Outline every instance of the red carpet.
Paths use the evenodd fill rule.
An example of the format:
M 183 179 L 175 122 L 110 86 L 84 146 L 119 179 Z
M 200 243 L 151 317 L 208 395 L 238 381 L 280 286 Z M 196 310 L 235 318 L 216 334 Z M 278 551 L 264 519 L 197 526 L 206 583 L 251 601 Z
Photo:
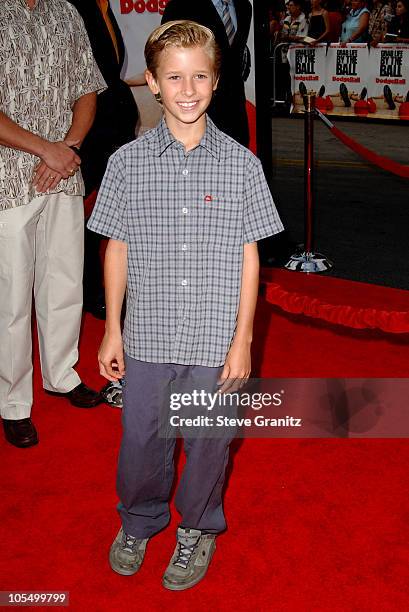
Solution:
M 226 492 L 225 505 L 229 528 L 218 540 L 218 548 L 206 579 L 193 590 L 174 594 L 161 588 L 160 579 L 174 545 L 175 511 L 172 525 L 149 543 L 145 562 L 137 577 L 117 577 L 108 567 L 107 550 L 119 526 L 115 510 L 115 463 L 120 434 L 120 412 L 105 405 L 89 411 L 72 408 L 65 400 L 54 400 L 42 392 L 37 364 L 33 416 L 40 433 L 39 447 L 20 450 L 0 442 L 2 477 L 0 590 L 70 590 L 70 610 L 112 611 L 123 610 L 220 610 L 351 611 L 406 610 L 408 601 L 408 444 L 406 440 L 245 440 L 234 445 L 233 472 Z M 254 348 L 256 371 L 264 376 L 326 376 L 409 377 L 409 350 L 406 337 L 334 327 L 302 316 L 287 315 L 260 300 Z M 309 287 L 317 297 L 361 300 L 364 305 L 383 305 L 398 311 L 408 296 L 406 292 L 337 280 L 274 272 L 275 282 L 297 283 L 297 290 L 304 293 Z M 101 386 L 95 359 L 104 324 L 86 316 L 84 325 L 79 370 L 86 383 Z

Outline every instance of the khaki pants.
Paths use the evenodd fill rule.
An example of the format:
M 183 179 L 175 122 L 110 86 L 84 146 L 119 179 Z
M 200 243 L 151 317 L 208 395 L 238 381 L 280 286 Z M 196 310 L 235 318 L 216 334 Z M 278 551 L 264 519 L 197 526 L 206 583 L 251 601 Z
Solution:
M 70 391 L 81 382 L 73 367 L 78 359 L 78 342 L 82 310 L 83 232 L 84 217 L 82 197 L 59 193 L 36 197 L 27 205 L 0 212 L 0 416 L 7 419 L 20 419 L 29 417 L 32 403 L 32 296 L 34 288 L 35 306 L 44 389 L 60 392 Z

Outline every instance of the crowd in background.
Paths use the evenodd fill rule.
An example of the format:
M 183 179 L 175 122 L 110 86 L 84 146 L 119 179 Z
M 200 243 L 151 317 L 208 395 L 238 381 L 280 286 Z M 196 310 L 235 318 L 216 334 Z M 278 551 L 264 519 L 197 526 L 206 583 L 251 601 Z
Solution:
M 270 28 L 272 43 L 276 44 L 282 42 L 303 42 L 310 44 L 341 42 L 346 43 L 368 43 L 374 46 L 381 42 L 409 43 L 409 0 L 348 0 L 287 0 L 274 0 L 270 5 Z

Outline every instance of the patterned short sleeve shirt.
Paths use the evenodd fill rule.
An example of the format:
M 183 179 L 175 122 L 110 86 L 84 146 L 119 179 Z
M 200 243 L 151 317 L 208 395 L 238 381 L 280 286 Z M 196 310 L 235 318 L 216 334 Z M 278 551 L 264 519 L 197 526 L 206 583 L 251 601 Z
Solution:
M 157 127 L 117 151 L 110 159 L 88 227 L 94 231 L 128 244 L 128 279 L 127 310 L 124 331 L 125 352 L 132 358 L 148 362 L 171 363 L 215 367 L 223 364 L 235 333 L 240 293 L 244 243 L 254 242 L 283 230 L 259 161 L 251 152 L 223 133 L 207 118 L 206 131 L 199 145 L 189 152 L 172 136 L 163 118 Z
M 35 7 L 30 9 L 25 0 L 0 0 L 0 110 L 20 126 L 52 142 L 63 141 L 71 125 L 73 105 L 77 99 L 88 93 L 105 89 L 106 85 L 93 57 L 88 37 L 82 20 L 76 9 L 65 0 L 37 0 Z M 36 156 L 0 145 L 0 210 L 27 204 L 37 195 L 31 184 L 34 169 L 39 160 Z M 80 195 L 84 194 L 82 176 L 77 172 L 74 176 L 60 182 L 54 191 L 62 191 L 70 195 Z

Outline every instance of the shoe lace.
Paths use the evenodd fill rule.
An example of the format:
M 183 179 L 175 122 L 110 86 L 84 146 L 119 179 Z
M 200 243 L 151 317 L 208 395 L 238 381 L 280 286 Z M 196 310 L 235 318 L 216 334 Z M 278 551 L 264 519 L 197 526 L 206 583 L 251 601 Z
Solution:
M 123 535 L 122 543 L 122 547 L 124 551 L 134 554 L 137 552 L 136 549 L 140 541 L 140 540 L 129 534 L 125 533 Z
M 177 556 L 173 564 L 182 568 L 186 569 L 198 544 L 199 540 L 191 545 L 187 545 L 180 542 L 178 543 L 178 547 Z
M 114 381 L 116 382 L 111 382 L 103 388 L 101 393 L 105 399 L 108 403 L 117 407 L 122 407 L 122 384 L 118 381 Z

